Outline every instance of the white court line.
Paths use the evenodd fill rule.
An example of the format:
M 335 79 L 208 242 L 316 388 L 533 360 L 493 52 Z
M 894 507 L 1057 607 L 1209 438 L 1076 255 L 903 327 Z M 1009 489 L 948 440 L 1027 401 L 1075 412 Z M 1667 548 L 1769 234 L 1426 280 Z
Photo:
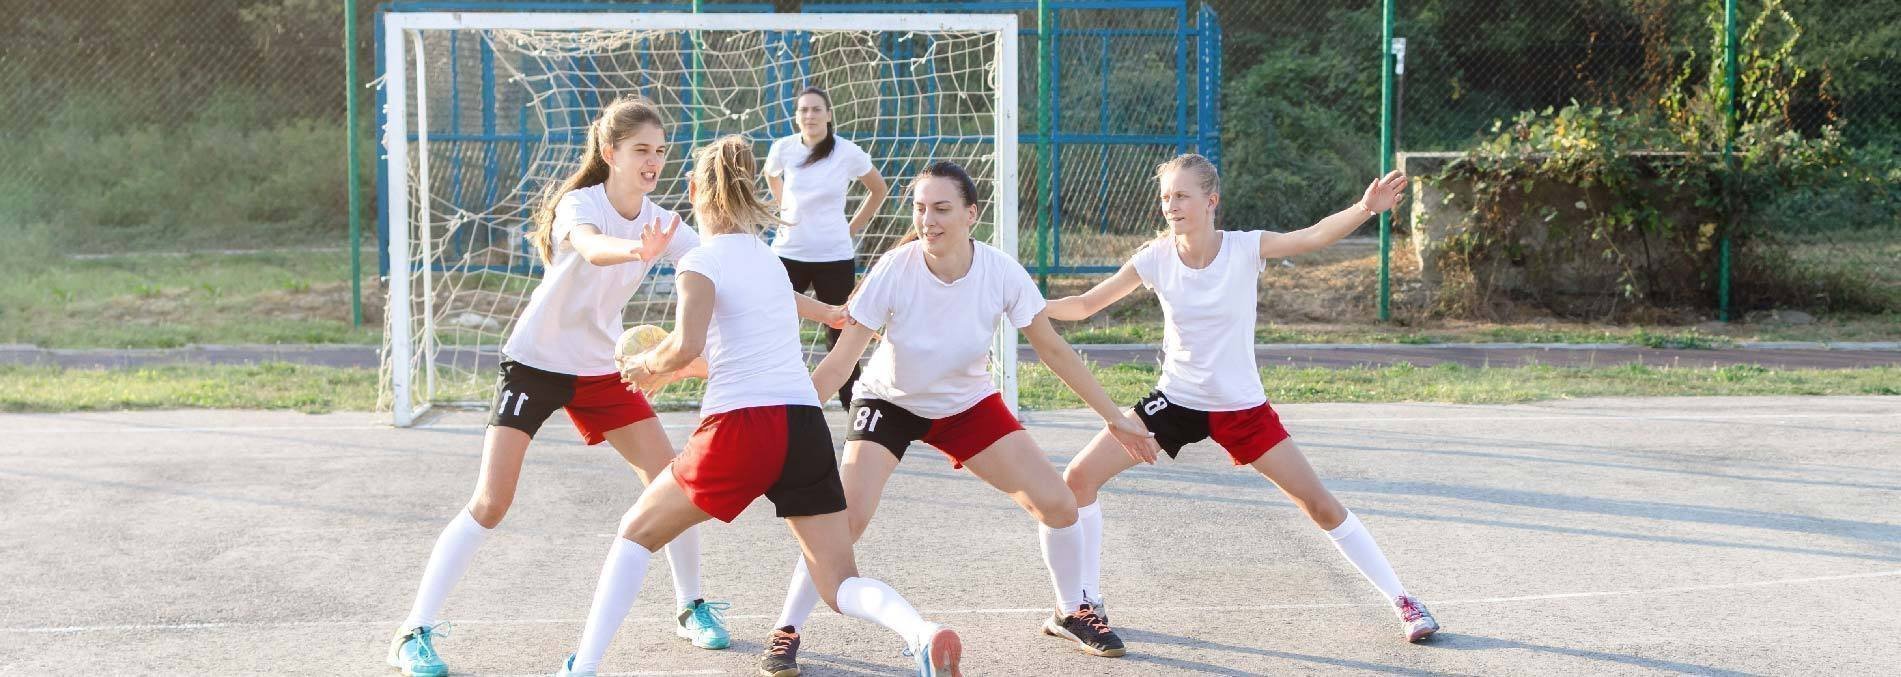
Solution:
M 1719 414 L 1612 415 L 1606 414 L 1519 415 L 1390 417 L 1307 417 L 1285 416 L 1285 420 L 1296 423 L 1457 422 L 1474 421 L 1606 420 L 1613 421 L 1686 421 L 1690 422 L 1730 420 L 1868 418 L 1869 412 L 1804 414 Z M 266 431 L 323 431 L 396 430 L 389 425 L 362 425 L 358 426 L 227 426 L 95 428 L 44 428 L 0 431 L 9 434 L 121 434 L 204 433 Z M 1100 427 L 1080 420 L 1071 421 L 1054 418 L 1043 420 L 1033 413 L 1025 417 L 1025 422 L 1034 425 L 1064 426 L 1085 425 Z M 420 425 L 413 430 L 478 430 L 486 428 L 486 424 Z M 662 424 L 668 430 L 692 430 L 699 426 L 695 423 Z
M 1449 606 L 1571 599 L 1668 594 L 1901 576 L 1901 569 L 1876 572 L 1674 587 L 1477 598 L 1457 600 L 1429 600 L 1433 606 Z M 278 629 L 309 627 L 349 627 L 390 625 L 388 619 L 265 623 L 249 622 L 210 622 L 202 623 L 0 628 L 0 634 L 68 634 L 123 631 L 172 631 L 231 628 Z M 1135 608 L 1138 613 L 1169 612 L 1229 612 L 1246 613 L 1277 610 L 1321 609 L 1386 606 L 1382 603 L 1305 603 L 1240 606 L 1160 606 Z M 1048 614 L 1047 607 L 1027 608 L 992 608 L 929 610 L 920 612 L 928 616 L 957 615 L 1003 615 Z M 580 619 L 504 619 L 453 621 L 455 626 L 568 624 L 578 626 L 585 623 Z M 765 614 L 726 615 L 727 619 L 745 620 L 777 619 L 776 615 Z M 629 622 L 672 622 L 672 618 L 632 617 Z M 628 673 L 633 674 L 703 674 L 699 673 Z M 1118 613 L 1128 613 L 1131 609 L 1118 606 Z
M 1586 414 L 1552 415 L 1435 416 L 1403 417 L 1304 417 L 1284 415 L 1283 420 L 1293 423 L 1361 423 L 1396 422 L 1436 422 L 1453 423 L 1469 421 L 1607 420 L 1614 421 L 1684 421 L 1691 422 L 1729 420 L 1783 419 L 1867 418 L 1872 415 L 1867 412 L 1854 413 L 1780 414 L 1688 414 L 1632 415 Z M 1025 416 L 1024 423 L 1033 425 L 1102 427 L 1094 419 L 1069 421 L 1059 419 L 1039 420 L 1036 415 Z

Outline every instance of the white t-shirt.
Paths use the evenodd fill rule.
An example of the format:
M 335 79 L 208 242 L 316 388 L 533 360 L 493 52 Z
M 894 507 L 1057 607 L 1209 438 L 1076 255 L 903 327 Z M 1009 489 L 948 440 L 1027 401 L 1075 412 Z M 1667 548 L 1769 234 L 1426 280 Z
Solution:
M 1159 388 L 1172 403 L 1204 411 L 1233 411 L 1251 408 L 1267 402 L 1254 355 L 1259 277 L 1266 267 L 1259 253 L 1262 232 L 1221 231 L 1221 249 L 1207 268 L 1193 269 L 1182 262 L 1172 238 L 1156 239 L 1130 259 L 1144 286 L 1154 290 L 1165 314 L 1164 360 Z
M 883 399 L 925 418 L 940 419 L 965 411 L 997 390 L 986 367 L 1000 316 L 1016 327 L 1024 329 L 1047 304 L 1026 270 L 1008 255 L 982 242 L 973 242 L 975 249 L 970 271 L 958 281 L 946 284 L 928 270 L 922 242 L 912 242 L 888 251 L 871 269 L 848 308 L 855 321 L 885 336 L 854 387 L 854 398 Z
M 819 406 L 819 401 L 805 364 L 796 306 L 790 282 L 769 247 L 755 235 L 739 233 L 711 236 L 678 263 L 679 271 L 703 274 L 715 286 L 715 302 L 704 351 L 710 372 L 700 410 L 703 416 L 749 407 L 784 405 Z
M 797 261 L 822 262 L 854 259 L 855 248 L 846 213 L 846 194 L 851 184 L 874 168 L 870 156 L 853 142 L 835 135 L 835 147 L 825 159 L 808 166 L 801 166 L 812 151 L 803 144 L 801 135 L 796 134 L 774 141 L 764 162 L 765 174 L 784 177 L 781 217 L 791 225 L 777 229 L 772 247 L 778 256 Z
M 609 202 L 603 184 L 569 191 L 557 204 L 552 225 L 552 261 L 511 330 L 502 352 L 509 358 L 536 369 L 580 376 L 602 375 L 619 372 L 614 362 L 615 342 L 624 329 L 622 312 L 651 266 L 643 260 L 605 266 L 590 265 L 567 240 L 577 225 L 588 224 L 605 235 L 632 240 L 639 240 L 644 226 L 657 218 L 665 229 L 676 215 L 643 198 L 640 214 L 631 220 L 624 218 Z M 675 233 L 662 258 L 677 261 L 700 243 L 699 236 L 683 224 Z

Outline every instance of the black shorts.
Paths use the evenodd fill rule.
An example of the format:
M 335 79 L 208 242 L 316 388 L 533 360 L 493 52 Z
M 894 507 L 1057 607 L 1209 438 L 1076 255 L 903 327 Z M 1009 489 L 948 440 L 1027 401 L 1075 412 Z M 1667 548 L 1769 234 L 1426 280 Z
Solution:
M 1024 428 L 1004 404 L 1000 394 L 993 393 L 961 412 L 939 419 L 925 418 L 889 401 L 878 399 L 854 399 L 849 407 L 851 427 L 846 437 L 847 441 L 859 440 L 877 443 L 901 460 L 912 442 L 922 441 L 945 453 L 957 468 L 1004 437 Z
M 630 391 L 617 374 L 579 376 L 542 370 L 505 359 L 498 367 L 499 376 L 488 425 L 517 429 L 532 437 L 556 410 L 565 408 L 571 420 L 585 442 L 590 445 L 601 443 L 608 432 L 656 416 L 646 398 L 638 392 Z
M 1226 450 L 1236 465 L 1250 464 L 1290 437 L 1270 404 L 1265 403 L 1247 409 L 1212 412 L 1189 408 L 1172 402 L 1161 391 L 1155 390 L 1138 402 L 1133 410 L 1155 437 L 1158 444 L 1171 458 L 1175 458 L 1185 445 L 1211 438 Z

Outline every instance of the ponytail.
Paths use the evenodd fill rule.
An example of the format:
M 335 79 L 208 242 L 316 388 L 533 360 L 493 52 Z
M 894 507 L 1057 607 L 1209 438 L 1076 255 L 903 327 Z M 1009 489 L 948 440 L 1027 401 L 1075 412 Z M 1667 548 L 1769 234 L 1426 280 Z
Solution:
M 526 236 L 544 265 L 552 264 L 553 248 L 552 236 L 555 213 L 560 201 L 571 191 L 605 183 L 610 171 L 603 154 L 603 148 L 610 148 L 648 124 L 659 128 L 664 126 L 658 109 L 644 99 L 637 97 L 623 97 L 605 107 L 598 118 L 589 123 L 581 166 L 561 181 L 546 187 L 533 213 L 534 226 Z
M 694 216 L 705 235 L 732 232 L 746 232 L 755 234 L 763 227 L 784 224 L 759 196 L 755 171 L 756 164 L 750 143 L 745 137 L 735 134 L 722 137 L 694 151 L 695 165 L 691 179 L 696 190 L 693 197 Z

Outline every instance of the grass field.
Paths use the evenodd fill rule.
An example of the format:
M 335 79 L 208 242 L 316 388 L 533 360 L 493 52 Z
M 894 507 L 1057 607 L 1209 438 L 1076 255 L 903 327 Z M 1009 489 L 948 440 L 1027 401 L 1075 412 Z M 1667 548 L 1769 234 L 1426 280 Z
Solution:
M 347 252 L 340 250 L 276 251 L 182 255 L 154 253 L 69 258 L 30 236 L 0 254 L 0 264 L 19 272 L 0 283 L 0 343 L 20 343 L 52 348 L 164 348 L 195 344 L 285 343 L 372 344 L 381 340 L 382 290 L 374 276 L 375 252 L 365 252 L 365 327 L 351 327 Z M 1266 343 L 1378 343 L 1423 344 L 1468 342 L 1619 343 L 1672 348 L 1712 348 L 1748 341 L 1868 341 L 1901 339 L 1901 309 L 1883 314 L 1824 316 L 1807 325 L 1770 322 L 1667 326 L 1628 326 L 1556 321 L 1497 324 L 1444 320 L 1385 325 L 1341 319 L 1317 322 L 1307 304 L 1353 305 L 1340 298 L 1341 275 L 1307 269 L 1364 264 L 1364 247 L 1348 244 L 1331 259 L 1316 259 L 1313 265 L 1269 274 L 1275 287 L 1264 295 L 1258 341 Z M 1074 343 L 1160 343 L 1159 309 L 1146 291 L 1140 291 L 1091 321 L 1060 326 Z M 1829 241 L 1799 251 L 1805 265 L 1835 265 L 1884 289 L 1901 289 L 1901 242 L 1856 245 Z M 1081 291 L 1092 279 L 1055 279 L 1052 296 Z

